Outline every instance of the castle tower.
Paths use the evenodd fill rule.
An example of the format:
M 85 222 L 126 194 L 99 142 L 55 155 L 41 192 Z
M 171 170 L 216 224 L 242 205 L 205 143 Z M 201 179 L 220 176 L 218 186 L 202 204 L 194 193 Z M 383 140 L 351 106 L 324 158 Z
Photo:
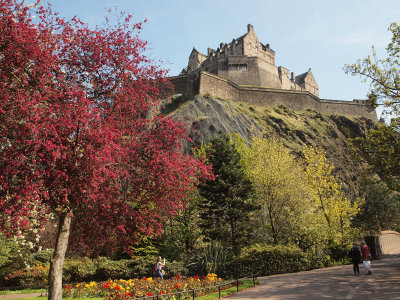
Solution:
M 184 75 L 188 74 L 195 75 L 202 71 L 208 72 L 229 80 L 238 85 L 247 85 L 288 90 L 299 90 L 308 91 L 318 97 L 318 86 L 315 79 L 310 70 L 307 72 L 296 77 L 290 75 L 290 71 L 283 67 L 279 67 L 275 66 L 275 52 L 271 49 L 269 44 L 262 44 L 255 33 L 253 25 L 247 24 L 247 33 L 233 40 L 229 43 L 220 43 L 219 47 L 215 50 L 211 48 L 207 48 L 207 55 L 201 54 L 194 47 L 189 57 L 188 66 L 182 71 L 180 75 Z

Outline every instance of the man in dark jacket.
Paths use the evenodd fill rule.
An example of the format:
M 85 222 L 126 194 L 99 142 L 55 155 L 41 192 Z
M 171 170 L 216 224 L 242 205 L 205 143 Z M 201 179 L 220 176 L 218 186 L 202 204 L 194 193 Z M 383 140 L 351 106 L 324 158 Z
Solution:
M 352 260 L 354 273 L 357 274 L 359 274 L 359 264 L 361 260 L 361 256 L 360 252 L 356 243 L 354 243 L 352 249 L 350 250 L 349 255 Z

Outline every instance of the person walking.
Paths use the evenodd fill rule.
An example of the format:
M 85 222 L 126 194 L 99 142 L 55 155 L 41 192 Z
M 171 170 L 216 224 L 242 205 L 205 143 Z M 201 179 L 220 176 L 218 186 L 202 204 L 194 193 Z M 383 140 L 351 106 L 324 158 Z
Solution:
M 359 264 L 361 260 L 361 256 L 360 251 L 357 245 L 357 243 L 353 243 L 353 247 L 351 249 L 349 253 L 349 255 L 352 261 L 353 266 L 354 274 L 357 274 L 356 275 L 360 273 L 359 270 Z
M 371 257 L 371 255 L 370 250 L 368 246 L 365 242 L 364 240 L 362 241 L 361 242 L 361 252 L 362 252 L 364 268 L 368 271 L 367 274 L 368 275 L 372 274 L 371 267 L 371 263 L 370 263 L 372 255 Z
M 161 278 L 162 280 L 163 278 L 163 273 L 164 273 L 162 269 L 165 265 L 165 257 L 163 263 L 161 263 L 162 258 L 161 257 L 160 255 L 157 260 L 156 267 L 156 276 Z

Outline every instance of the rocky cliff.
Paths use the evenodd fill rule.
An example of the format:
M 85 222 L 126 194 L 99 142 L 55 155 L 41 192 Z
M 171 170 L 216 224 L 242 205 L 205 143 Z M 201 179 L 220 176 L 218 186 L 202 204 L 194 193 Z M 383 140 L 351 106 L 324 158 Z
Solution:
M 300 155 L 303 145 L 321 146 L 326 152 L 326 156 L 335 166 L 335 177 L 342 183 L 343 189 L 349 197 L 353 197 L 357 192 L 357 181 L 363 166 L 357 161 L 351 158 L 347 148 L 348 144 L 348 137 L 364 136 L 369 129 L 375 126 L 372 121 L 364 118 L 343 116 L 344 115 L 323 115 L 313 110 L 301 111 L 293 111 L 282 105 L 274 108 L 257 107 L 242 103 L 232 102 L 225 99 L 214 99 L 210 97 L 197 95 L 192 99 L 186 99 L 176 96 L 165 108 L 165 112 L 170 114 L 176 119 L 184 121 L 193 131 L 192 137 L 193 143 L 185 143 L 184 152 L 189 152 L 191 147 L 203 141 L 207 143 L 221 132 L 231 133 L 236 132 L 247 141 L 254 135 L 273 136 L 279 138 L 295 155 Z

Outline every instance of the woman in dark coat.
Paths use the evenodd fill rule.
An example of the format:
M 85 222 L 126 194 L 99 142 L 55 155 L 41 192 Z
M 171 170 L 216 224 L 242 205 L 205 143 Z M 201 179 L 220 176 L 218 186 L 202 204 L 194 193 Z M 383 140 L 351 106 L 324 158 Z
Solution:
M 354 247 L 350 250 L 349 255 L 351 257 L 353 265 L 353 269 L 355 274 L 359 274 L 359 264 L 361 260 L 361 256 L 360 252 L 356 243 L 354 243 L 353 246 Z

